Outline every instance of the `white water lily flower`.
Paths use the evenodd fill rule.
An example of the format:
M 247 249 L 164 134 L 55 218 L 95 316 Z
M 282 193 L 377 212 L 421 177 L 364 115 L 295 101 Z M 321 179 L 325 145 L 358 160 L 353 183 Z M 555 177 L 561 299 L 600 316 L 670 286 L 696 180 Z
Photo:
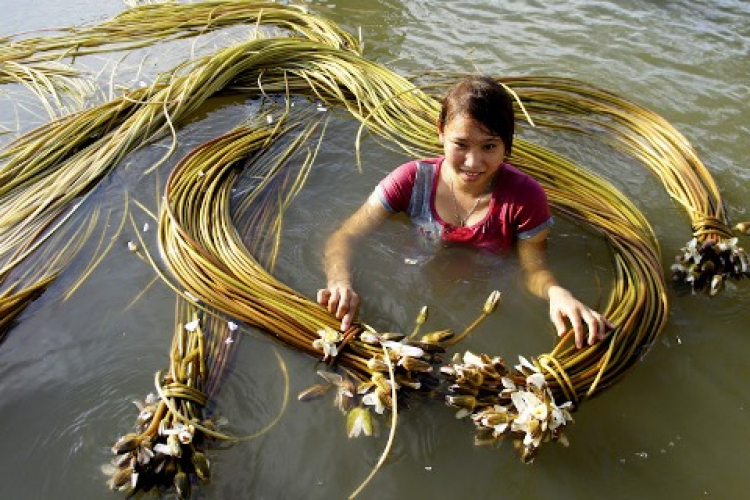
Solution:
M 321 370 L 317 370 L 317 374 L 330 383 L 337 386 L 341 386 L 343 383 L 343 377 L 339 374 Z
M 179 441 L 183 444 L 188 444 L 192 441 L 195 429 L 193 425 L 185 425 L 180 423 L 176 423 L 174 427 L 178 430 L 177 435 Z
M 549 429 L 554 430 L 562 425 L 565 425 L 566 419 L 563 413 L 560 409 L 553 408 L 551 414 L 551 420 L 549 424 Z
M 228 324 L 228 329 L 233 332 L 237 330 L 239 328 L 238 324 L 235 323 L 231 321 L 228 321 L 227 326 Z
M 526 368 L 532 371 L 533 372 L 539 372 L 539 369 L 527 359 L 523 356 L 519 354 L 519 358 L 520 364 L 515 366 L 517 370 L 522 371 L 522 368 Z
M 180 422 L 175 422 L 172 428 L 168 428 L 160 429 L 160 434 L 170 436 L 168 437 L 177 436 L 178 441 L 184 444 L 189 444 L 192 440 L 195 431 L 195 427 L 191 424 L 186 425 Z
M 170 456 L 176 456 L 172 447 L 167 444 L 163 443 L 158 443 L 154 445 L 153 450 L 155 453 L 159 453 Z
M 136 425 L 139 425 L 144 423 L 148 421 L 153 417 L 154 413 L 148 408 L 144 408 L 139 414 L 137 418 L 136 419 Z
M 143 232 L 147 232 L 148 231 L 150 227 L 148 223 L 144 223 L 143 228 Z
M 187 323 L 186 323 L 184 327 L 186 331 L 191 332 L 195 331 L 199 325 L 199 321 L 200 320 L 196 319 Z
M 533 420 L 531 416 L 528 412 L 524 412 L 519 414 L 511 423 L 511 430 L 515 432 L 527 432 L 529 429 L 529 423 Z
M 521 412 L 528 410 L 542 404 L 542 402 L 540 398 L 531 392 L 527 391 L 519 391 L 510 397 L 515 404 L 520 413 Z
M 689 260 L 692 258 L 695 263 L 700 263 L 702 257 L 701 256 L 698 251 L 698 242 L 696 238 L 692 238 L 683 249 L 685 252 L 684 256 L 684 260 Z
M 129 251 L 130 251 L 134 253 L 138 251 L 138 245 L 132 241 L 128 241 L 128 243 L 127 243 Z
M 736 247 L 738 241 L 738 237 L 734 237 L 724 242 L 721 242 L 716 245 L 719 251 L 723 252 L 729 250 L 730 248 L 733 249 Z
M 508 377 L 502 377 L 501 380 L 502 384 L 505 389 L 516 390 L 517 388 L 516 384 L 513 381 L 513 380 Z
M 188 444 L 192 441 L 193 437 L 192 433 L 188 431 L 182 431 L 177 434 L 179 441 L 183 444 Z
M 377 345 L 381 342 L 377 334 L 367 331 L 363 331 L 360 335 L 360 341 L 372 345 Z
M 485 364 L 482 360 L 480 356 L 476 355 L 469 351 L 465 351 L 463 358 L 464 364 L 472 366 L 481 367 Z
M 553 430 L 563 425 L 568 424 L 566 423 L 573 420 L 573 419 L 568 409 L 574 405 L 569 401 L 559 406 L 558 406 L 551 402 L 551 420 L 549 424 L 549 429 Z
M 391 350 L 398 355 L 402 357 L 422 357 L 425 353 L 421 348 L 394 341 L 382 341 L 380 344 Z
M 325 327 L 317 332 L 320 337 L 319 339 L 314 340 L 312 344 L 314 348 L 323 350 L 325 357 L 332 356 L 330 357 L 335 357 L 338 353 L 337 343 L 344 339 L 341 332 L 329 327 Z
M 530 413 L 532 417 L 541 422 L 546 421 L 548 414 L 548 408 L 546 404 L 542 403 L 530 409 Z
M 536 387 L 538 389 L 542 389 L 546 384 L 545 378 L 542 373 L 536 372 L 526 378 L 527 385 Z
M 373 406 L 374 410 L 379 414 L 384 414 L 385 406 L 382 401 L 380 397 L 376 391 L 367 394 L 363 396 L 362 401 L 365 405 Z

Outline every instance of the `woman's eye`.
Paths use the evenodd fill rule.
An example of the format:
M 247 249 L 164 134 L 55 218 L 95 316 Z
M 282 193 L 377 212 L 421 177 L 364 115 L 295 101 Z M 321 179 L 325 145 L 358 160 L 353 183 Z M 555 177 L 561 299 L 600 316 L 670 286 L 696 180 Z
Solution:
M 484 149 L 489 151 L 493 150 L 498 146 L 494 144 L 488 144 L 484 146 Z

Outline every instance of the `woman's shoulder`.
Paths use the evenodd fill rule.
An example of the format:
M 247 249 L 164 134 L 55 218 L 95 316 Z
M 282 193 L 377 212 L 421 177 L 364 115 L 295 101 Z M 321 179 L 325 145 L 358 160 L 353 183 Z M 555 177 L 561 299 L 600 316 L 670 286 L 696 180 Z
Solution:
M 548 202 L 548 198 L 546 192 L 541 184 L 532 176 L 522 171 L 509 163 L 505 163 L 499 174 L 493 194 L 496 200 L 502 200 L 504 204 L 509 204 L 521 208 L 526 209 L 532 206 L 547 206 Z

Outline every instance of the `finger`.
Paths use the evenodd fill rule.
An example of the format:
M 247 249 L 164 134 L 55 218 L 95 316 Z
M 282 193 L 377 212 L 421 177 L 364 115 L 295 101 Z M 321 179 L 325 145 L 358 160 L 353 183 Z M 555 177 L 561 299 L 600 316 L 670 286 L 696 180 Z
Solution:
M 335 314 L 337 318 L 341 319 L 350 311 L 349 302 L 344 295 L 339 302 L 338 307 Z
M 319 289 L 317 293 L 317 302 L 321 305 L 325 307 L 327 306 L 328 301 L 330 297 L 330 292 L 326 289 Z
M 580 315 L 575 315 L 569 318 L 570 321 L 575 333 L 575 338 L 576 348 L 578 349 L 582 348 L 585 335 L 582 318 L 581 320 Z
M 344 295 L 339 305 L 337 312 L 337 318 L 346 318 L 348 315 L 348 319 L 345 328 L 342 321 L 342 330 L 346 330 L 351 323 L 356 313 L 359 303 L 359 297 L 355 292 L 351 291 Z
M 600 335 L 599 331 L 600 327 L 599 319 L 596 313 L 591 311 L 582 311 L 582 316 L 585 323 L 588 331 L 587 344 L 592 346 Z
M 352 323 L 353 319 L 353 314 L 350 312 L 346 314 L 343 317 L 340 328 L 344 332 L 349 329 Z
M 329 297 L 327 306 L 330 313 L 335 314 L 339 307 L 340 297 L 338 290 L 331 291 Z M 340 316 L 336 316 L 337 318 Z
M 551 317 L 552 322 L 556 329 L 558 336 L 563 336 L 566 331 L 566 327 L 563 315 L 560 311 L 556 311 Z
M 607 331 L 609 330 L 611 325 L 603 316 L 599 315 L 598 314 L 599 327 L 598 336 L 599 340 L 603 340 L 606 336 Z
M 588 345 L 592 345 L 599 339 L 603 338 L 603 334 L 600 330 L 602 326 L 597 320 L 597 319 L 592 316 L 591 320 L 587 323 L 589 332 L 588 339 Z
M 337 318 L 342 319 L 347 312 L 349 312 L 350 308 L 351 293 L 349 289 L 344 289 L 341 293 L 340 298 L 338 302 L 338 306 L 335 314 Z

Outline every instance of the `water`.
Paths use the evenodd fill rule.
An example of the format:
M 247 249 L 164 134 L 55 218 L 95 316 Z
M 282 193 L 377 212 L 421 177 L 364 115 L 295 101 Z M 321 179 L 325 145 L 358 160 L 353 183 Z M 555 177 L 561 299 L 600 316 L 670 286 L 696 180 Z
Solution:
M 439 404 L 417 405 L 402 416 L 389 460 L 360 498 L 571 498 L 743 498 L 749 484 L 746 455 L 750 447 L 747 336 L 749 285 L 746 281 L 715 298 L 670 295 L 670 322 L 652 351 L 622 382 L 583 405 L 570 432 L 571 447 L 546 446 L 532 467 L 520 464 L 509 444 L 498 450 L 473 447 L 471 427 Z M 744 1 L 494 2 L 490 0 L 445 2 L 340 0 L 310 3 L 352 31 L 361 26 L 368 56 L 403 73 L 477 71 L 492 74 L 551 74 L 579 78 L 623 94 L 661 113 L 691 140 L 719 184 L 734 222 L 749 219 L 750 172 L 745 164 L 749 132 L 750 4 Z M 0 347 L 0 434 L 4 451 L 0 460 L 0 498 L 111 498 L 98 467 L 108 459 L 112 440 L 130 429 L 136 412 L 130 401 L 152 391 L 153 373 L 166 367 L 173 317 L 173 293 L 154 279 L 152 270 L 127 251 L 124 243 L 135 236 L 129 227 L 95 274 L 66 302 L 60 296 L 88 262 L 81 259 L 25 314 Z M 366 301 L 362 312 L 376 324 L 407 329 L 421 304 L 431 305 L 430 324 L 458 328 L 471 320 L 489 290 L 499 287 L 505 294 L 500 310 L 464 344 L 465 348 L 507 356 L 544 352 L 553 344 L 545 304 L 523 292 L 513 259 L 492 263 L 474 254 L 448 254 L 420 267 L 404 262 L 413 255 L 404 221 L 389 222 L 362 251 L 356 277 Z M 382 424 L 379 438 L 350 441 L 345 437 L 342 416 L 326 402 L 300 404 L 292 397 L 288 411 L 272 431 L 253 441 L 210 453 L 215 475 L 210 485 L 196 489 L 196 498 L 344 498 L 356 488 L 379 459 L 388 429 Z M 373 144 L 365 145 L 365 170 L 360 175 L 354 166 L 352 123 L 335 122 L 312 178 L 289 213 L 277 275 L 308 296 L 324 281 L 319 259 L 326 235 L 366 197 L 379 178 L 404 159 Z M 236 434 L 252 434 L 274 418 L 281 404 L 284 385 L 274 351 L 280 352 L 289 373 L 292 396 L 317 380 L 315 360 L 280 347 L 254 332 L 247 332 L 235 346 L 234 362 L 214 405 Z M 665 267 L 690 236 L 687 218 L 653 178 L 636 165 L 598 153 L 580 140 L 548 138 L 550 145 L 586 161 L 636 201 L 659 235 Z M 562 220 L 551 239 L 552 264 L 560 280 L 589 302 L 599 299 L 598 278 L 606 281 L 610 267 L 601 240 Z M 0 34 L 65 25 L 100 22 L 125 8 L 121 1 L 44 0 L 30 8 L 8 0 L 0 0 L 3 18 Z M 118 219 L 123 188 L 145 203 L 154 201 L 157 188 L 153 180 L 140 181 L 138 165 L 154 163 L 165 152 L 165 142 L 128 157 L 132 168 L 121 170 L 103 188 Z M 250 108 L 242 103 L 228 103 L 208 112 L 180 133 L 180 154 L 241 121 Z M 3 88 L 0 92 L 0 126 L 27 129 L 45 118 L 35 118 L 34 99 Z M 149 56 L 155 70 L 181 61 L 181 51 L 171 48 Z M 124 85 L 130 85 L 139 56 L 133 55 L 118 71 Z M 93 68 L 112 68 L 118 56 L 100 56 L 83 62 Z M 235 32 L 205 46 L 240 37 Z M 139 226 L 149 219 L 134 209 Z M 132 302 L 146 288 L 145 299 Z

